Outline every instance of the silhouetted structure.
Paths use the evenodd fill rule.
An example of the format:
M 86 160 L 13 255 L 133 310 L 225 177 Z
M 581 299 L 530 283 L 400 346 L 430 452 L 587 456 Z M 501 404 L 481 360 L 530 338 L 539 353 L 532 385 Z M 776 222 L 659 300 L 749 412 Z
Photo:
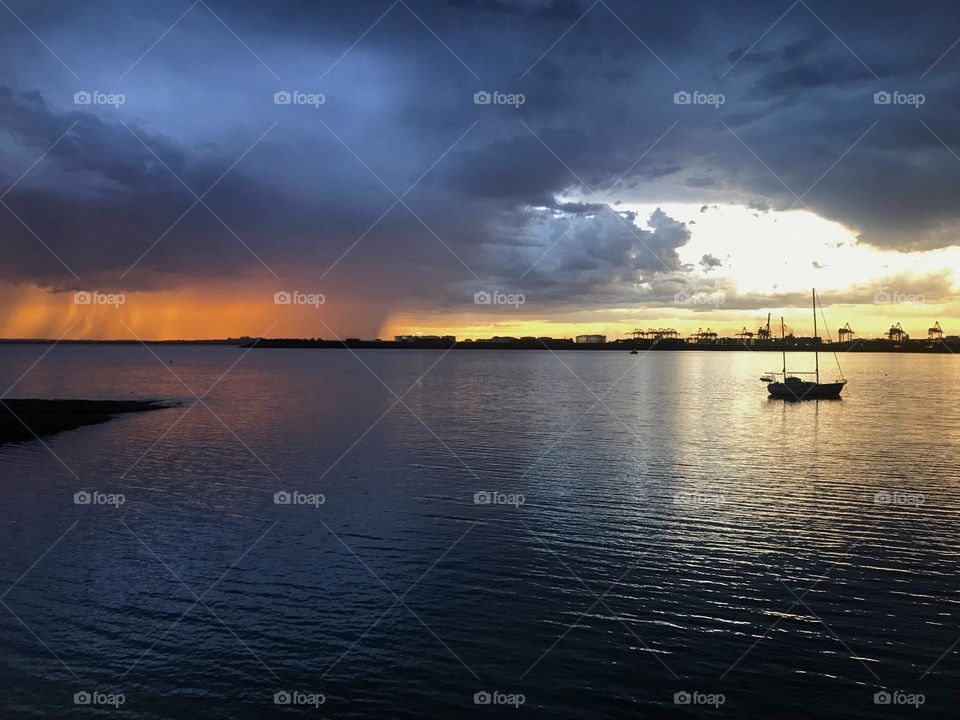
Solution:
M 815 369 L 813 373 L 795 371 L 788 373 L 787 366 L 785 325 L 781 316 L 781 331 L 783 356 L 781 372 L 768 372 L 760 380 L 767 384 L 768 393 L 773 397 L 797 401 L 810 398 L 838 398 L 847 382 L 842 373 L 837 355 L 834 353 L 839 377 L 832 382 L 821 382 L 819 355 L 820 338 L 817 327 L 817 309 L 823 312 L 822 307 L 819 303 L 816 288 L 811 291 L 811 307 L 813 315 L 813 337 L 809 339 L 814 345 Z M 804 380 L 798 375 L 814 375 L 814 380 Z
M 603 334 L 586 334 L 571 338 L 497 336 L 492 338 L 457 340 L 456 336 L 416 335 L 396 335 L 393 340 L 366 340 L 351 338 L 344 340 L 260 338 L 241 344 L 236 341 L 213 341 L 217 343 L 237 344 L 241 347 L 282 348 L 421 349 L 491 349 L 616 351 L 651 350 L 665 351 L 700 350 L 720 351 L 733 350 L 768 351 L 785 349 L 789 351 L 815 351 L 823 346 L 858 352 L 960 353 L 960 339 L 957 335 L 946 336 L 938 321 L 927 330 L 927 337 L 912 340 L 898 321 L 882 337 L 853 339 L 856 333 L 848 323 L 838 331 L 838 343 L 816 336 L 803 338 L 787 331 L 782 339 L 769 337 L 769 327 L 761 326 L 755 334 L 745 327 L 733 334 L 722 336 L 709 327 L 682 338 L 675 328 L 636 328 L 624 338 L 610 341 Z M 0 340 L 0 344 L 53 341 Z M 136 340 L 111 342 L 137 344 Z M 62 342 L 100 342 L 63 340 Z
M 899 322 L 898 322 L 888 330 L 887 335 L 888 339 L 896 343 L 901 342 L 905 340 L 909 340 L 909 335 L 904 330 Z
M 767 321 L 765 327 L 761 326 L 758 330 L 756 334 L 758 340 L 771 340 L 770 321 L 770 313 L 768 313 Z

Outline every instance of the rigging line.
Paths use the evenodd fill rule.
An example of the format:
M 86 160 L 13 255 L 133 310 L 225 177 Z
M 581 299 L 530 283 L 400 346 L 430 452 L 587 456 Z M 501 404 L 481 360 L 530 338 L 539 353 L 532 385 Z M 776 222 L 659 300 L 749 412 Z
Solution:
M 821 313 L 821 317 L 823 321 L 823 325 L 826 331 L 831 346 L 833 346 L 832 338 L 829 329 L 822 306 L 818 296 L 815 297 Z M 836 349 L 833 349 L 833 354 L 841 379 L 844 379 L 843 371 L 840 365 Z

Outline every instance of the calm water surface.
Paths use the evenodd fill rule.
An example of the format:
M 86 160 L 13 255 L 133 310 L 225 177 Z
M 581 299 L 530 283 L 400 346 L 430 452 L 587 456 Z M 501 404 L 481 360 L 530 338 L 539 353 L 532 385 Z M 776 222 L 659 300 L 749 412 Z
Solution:
M 255 350 L 211 347 L 144 347 L 56 346 L 8 394 L 12 397 L 153 398 L 180 400 L 179 408 L 129 416 L 33 442 L 0 447 L 0 554 L 0 672 L 2 717 L 257 718 L 287 713 L 349 718 L 550 717 L 953 717 L 960 697 L 960 524 L 960 405 L 960 361 L 952 356 L 861 354 L 841 358 L 850 382 L 841 401 L 794 403 L 768 400 L 758 376 L 780 362 L 772 353 L 628 353 Z M 0 346 L 0 391 L 14 383 L 48 349 L 44 346 Z M 520 710 L 474 705 L 476 692 L 523 694 Z M 922 708 L 875 705 L 874 694 L 885 690 L 925 696 Z M 75 692 L 124 693 L 121 708 L 74 705 Z M 123 505 L 77 505 L 75 492 L 123 494 Z M 274 705 L 279 691 L 302 693 L 293 702 L 326 701 L 320 708 Z M 296 492 L 302 504 L 275 504 L 277 492 Z M 701 693 L 690 706 L 674 703 L 681 692 Z M 723 695 L 719 708 L 698 703 Z

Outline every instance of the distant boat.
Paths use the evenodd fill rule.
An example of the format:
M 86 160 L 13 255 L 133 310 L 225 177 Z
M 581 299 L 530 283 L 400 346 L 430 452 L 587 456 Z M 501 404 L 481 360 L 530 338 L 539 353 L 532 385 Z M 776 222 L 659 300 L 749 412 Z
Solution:
M 784 320 L 781 316 L 781 328 L 783 367 L 782 372 L 770 372 L 761 377 L 761 381 L 766 382 L 770 396 L 790 400 L 797 400 L 821 398 L 839 398 L 847 381 L 843 378 L 838 359 L 834 352 L 840 378 L 832 382 L 821 382 L 819 366 L 819 337 L 817 333 L 817 321 L 816 314 L 818 302 L 815 288 L 812 292 L 812 302 L 814 322 L 815 366 L 815 373 L 801 372 L 787 374 Z M 814 381 L 801 379 L 798 375 L 815 375 Z

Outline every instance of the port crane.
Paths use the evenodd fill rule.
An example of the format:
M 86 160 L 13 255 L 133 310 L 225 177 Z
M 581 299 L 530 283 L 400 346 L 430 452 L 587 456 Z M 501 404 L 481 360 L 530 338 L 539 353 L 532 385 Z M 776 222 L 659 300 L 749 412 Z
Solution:
M 852 340 L 856 332 L 850 327 L 849 323 L 846 323 L 844 327 L 839 329 L 838 334 L 838 341 L 842 343 Z
M 909 339 L 909 335 L 904 330 L 899 322 L 898 322 L 888 330 L 887 335 L 888 339 L 895 342 L 901 342 Z
M 768 313 L 767 321 L 765 327 L 761 326 L 758 330 L 756 334 L 757 339 L 762 340 L 771 340 L 770 321 L 770 317 L 772 316 Z
M 938 320 L 934 326 L 928 329 L 928 340 L 933 341 L 939 341 L 943 339 L 943 331 Z
M 631 334 L 635 340 L 644 339 L 662 340 L 665 339 L 677 339 L 679 335 L 678 331 L 672 328 L 659 328 L 655 329 L 651 328 L 646 330 L 638 329 L 634 329 Z

